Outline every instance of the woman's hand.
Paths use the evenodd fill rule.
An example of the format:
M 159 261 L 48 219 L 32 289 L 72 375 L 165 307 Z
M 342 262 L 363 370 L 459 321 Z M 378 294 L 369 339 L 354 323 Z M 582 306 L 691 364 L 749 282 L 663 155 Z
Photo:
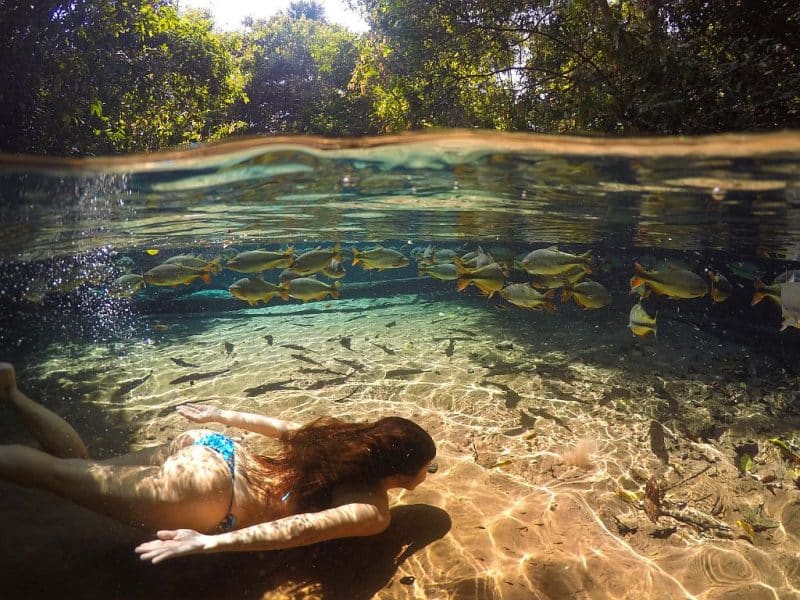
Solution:
M 141 560 L 151 560 L 153 564 L 176 557 L 202 553 L 207 549 L 207 543 L 211 537 L 190 529 L 180 529 L 178 530 L 163 530 L 157 532 L 158 539 L 143 543 L 135 548 L 135 552 L 140 555 Z
M 220 415 L 220 411 L 217 407 L 206 405 L 187 403 L 177 407 L 176 411 L 184 417 L 191 421 L 202 423 L 213 422 L 218 421 Z

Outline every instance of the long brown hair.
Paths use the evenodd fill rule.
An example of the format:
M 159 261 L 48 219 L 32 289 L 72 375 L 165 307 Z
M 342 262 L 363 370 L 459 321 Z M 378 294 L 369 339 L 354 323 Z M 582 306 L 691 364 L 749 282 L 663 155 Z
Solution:
M 352 483 L 372 483 L 394 475 L 414 476 L 434 458 L 436 453 L 435 443 L 427 432 L 414 422 L 400 417 L 386 417 L 374 422 L 359 424 L 348 423 L 332 417 L 321 417 L 286 435 L 282 440 L 282 448 L 276 457 L 260 456 L 256 458 L 268 475 L 277 476 L 283 489 L 302 510 L 321 510 L 330 505 L 333 488 L 338 485 Z M 257 484 L 258 475 L 254 473 Z

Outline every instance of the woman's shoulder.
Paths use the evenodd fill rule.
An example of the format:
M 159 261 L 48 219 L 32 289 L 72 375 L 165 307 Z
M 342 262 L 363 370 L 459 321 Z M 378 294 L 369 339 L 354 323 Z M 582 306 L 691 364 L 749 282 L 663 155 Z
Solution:
M 345 504 L 360 503 L 375 505 L 383 513 L 388 513 L 389 500 L 386 491 L 378 485 L 360 484 L 343 484 L 335 487 L 332 492 L 331 501 L 331 507 L 340 506 Z

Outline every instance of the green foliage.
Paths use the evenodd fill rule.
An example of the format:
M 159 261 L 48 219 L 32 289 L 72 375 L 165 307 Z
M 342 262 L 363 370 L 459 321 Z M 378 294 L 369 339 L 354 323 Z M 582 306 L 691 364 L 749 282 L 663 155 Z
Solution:
M 373 100 L 374 116 L 386 131 L 431 125 L 478 126 L 564 133 L 705 133 L 735 130 L 770 129 L 800 125 L 800 5 L 794 2 L 674 0 L 564 0 L 530 2 L 525 0 L 359 0 L 373 30 L 355 77 L 361 91 Z
M 156 149 L 213 137 L 237 128 L 227 120 L 226 108 L 242 96 L 245 81 L 223 39 L 211 31 L 212 22 L 205 14 L 196 12 L 180 15 L 172 2 L 156 0 L 80 0 L 72 2 L 41 2 L 33 12 L 28 1 L 13 0 L 0 4 L 0 19 L 3 29 L 0 36 L 0 67 L 6 85 L 0 92 L 0 142 L 3 150 L 60 154 L 89 154 Z
M 365 15 L 372 29 L 364 36 L 328 22 L 318 0 L 300 0 L 269 20 L 247 22 L 244 32 L 216 33 L 206 12 L 179 12 L 176 0 L 44 0 L 38 1 L 0 0 L 0 150 L 56 154 L 90 154 L 153 150 L 242 133 L 305 133 L 333 136 L 356 135 L 440 126 L 587 134 L 690 134 L 800 127 L 800 6 L 797 2 L 673 0 L 351 0 Z
M 241 57 L 243 67 L 251 76 L 246 88 L 247 104 L 239 102 L 234 110 L 234 118 L 247 124 L 247 131 L 251 133 L 305 133 L 334 136 L 358 135 L 372 131 L 369 125 L 369 99 L 349 93 L 349 85 L 360 51 L 359 37 L 340 26 L 330 24 L 324 19 L 319 4 L 304 2 L 292 4 L 289 10 L 270 19 L 251 22 L 249 33 L 244 37 Z

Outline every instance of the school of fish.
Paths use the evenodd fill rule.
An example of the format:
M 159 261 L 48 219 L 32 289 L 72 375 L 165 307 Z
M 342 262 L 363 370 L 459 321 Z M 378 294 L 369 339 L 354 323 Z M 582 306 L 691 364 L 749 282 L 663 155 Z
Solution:
M 115 265 L 116 277 L 106 289 L 113 298 L 129 298 L 148 286 L 174 287 L 200 280 L 207 284 L 224 269 L 245 275 L 227 288 L 231 296 L 254 306 L 279 298 L 286 301 L 292 298 L 305 302 L 340 297 L 340 279 L 346 276 L 345 259 L 339 242 L 329 247 L 320 246 L 297 253 L 292 245 L 276 251 L 260 249 L 241 252 L 231 247 L 212 260 L 191 253 L 173 256 L 147 271 L 136 273 L 136 263 L 128 256 L 119 257 Z M 563 303 L 572 300 L 584 310 L 602 309 L 612 303 L 612 294 L 603 284 L 587 277 L 597 268 L 591 252 L 573 254 L 552 246 L 520 254 L 504 247 L 477 248 L 464 253 L 431 245 L 411 249 L 410 257 L 416 261 L 418 275 L 446 282 L 453 281 L 458 292 L 473 286 L 488 299 L 496 293 L 504 301 L 519 308 L 555 312 L 557 294 Z M 628 327 L 634 336 L 646 336 L 657 332 L 656 316 L 648 313 L 642 303 L 652 294 L 675 300 L 697 299 L 709 295 L 713 303 L 725 302 L 735 292 L 734 287 L 720 270 L 705 269 L 704 275 L 696 273 L 685 263 L 674 261 L 652 269 L 634 261 L 629 293 L 640 296 L 630 310 Z M 761 279 L 763 273 L 750 263 L 738 262 L 728 265 L 731 273 L 740 278 L 753 280 L 752 306 L 766 299 L 780 307 L 782 316 L 781 330 L 791 327 L 800 328 L 800 271 L 785 271 L 768 284 Z M 30 302 L 40 302 L 52 291 L 68 292 L 82 285 L 99 285 L 108 274 L 108 270 L 94 269 L 87 273 L 71 267 L 53 283 L 37 277 L 29 283 L 23 297 Z M 352 266 L 381 271 L 407 267 L 411 260 L 400 251 L 378 245 L 367 248 L 352 247 L 344 251 Z M 264 272 L 281 269 L 275 283 L 264 278 Z M 159 249 L 147 249 L 148 256 L 158 256 Z

